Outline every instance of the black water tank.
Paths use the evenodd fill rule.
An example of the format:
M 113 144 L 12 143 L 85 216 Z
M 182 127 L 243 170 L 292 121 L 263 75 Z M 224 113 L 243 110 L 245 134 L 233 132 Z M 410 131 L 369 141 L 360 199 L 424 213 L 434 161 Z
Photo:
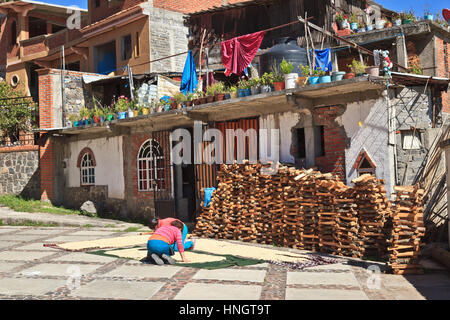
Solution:
M 308 65 L 307 54 L 306 49 L 299 47 L 295 38 L 288 37 L 284 37 L 276 40 L 276 44 L 263 54 L 261 55 L 260 60 L 260 75 L 262 75 L 266 72 L 270 73 L 272 70 L 274 60 L 277 66 L 277 68 L 283 59 L 283 57 L 287 61 L 292 63 L 294 67 L 294 72 L 301 74 L 301 72 L 298 66 L 301 64 Z

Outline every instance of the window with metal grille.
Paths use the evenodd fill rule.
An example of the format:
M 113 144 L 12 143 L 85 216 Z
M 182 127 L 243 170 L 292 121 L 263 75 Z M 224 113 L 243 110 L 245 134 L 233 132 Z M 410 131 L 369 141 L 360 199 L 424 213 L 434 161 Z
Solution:
M 138 173 L 137 171 L 138 179 L 138 191 L 144 191 L 165 190 L 166 188 L 164 160 L 164 154 L 160 144 L 151 138 L 143 143 L 138 154 L 137 165 Z
M 82 158 L 80 169 L 81 175 L 81 185 L 91 185 L 95 184 L 95 168 L 93 160 L 90 154 L 91 153 L 85 153 Z

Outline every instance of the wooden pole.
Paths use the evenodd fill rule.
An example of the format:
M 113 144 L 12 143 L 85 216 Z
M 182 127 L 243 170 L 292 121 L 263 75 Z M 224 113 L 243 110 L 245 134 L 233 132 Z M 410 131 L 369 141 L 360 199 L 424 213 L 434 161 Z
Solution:
M 200 80 L 199 80 L 202 84 L 202 90 L 203 88 L 203 84 L 201 80 L 202 78 L 202 63 L 201 65 L 202 59 L 203 45 L 204 39 L 206 35 L 206 29 L 204 29 L 201 41 L 200 49 L 199 54 L 199 76 Z
M 335 39 L 343 42 L 352 46 L 356 49 L 358 49 L 372 56 L 373 56 L 373 52 L 372 51 L 357 44 L 351 41 L 336 35 L 332 34 L 331 32 L 327 31 L 320 27 L 312 23 L 308 22 L 300 16 L 298 16 L 299 21 L 303 23 L 308 23 L 308 26 L 310 26 L 314 29 L 325 34 L 326 35 Z M 402 66 L 395 62 L 391 62 L 394 63 L 392 64 L 398 67 L 408 71 L 408 68 Z
M 305 32 L 305 39 L 306 43 L 307 53 L 308 62 L 310 70 L 311 70 L 312 66 L 310 57 L 309 48 L 308 34 L 307 29 L 307 25 L 305 22 L 304 26 Z M 307 12 L 305 12 L 305 19 L 307 22 Z

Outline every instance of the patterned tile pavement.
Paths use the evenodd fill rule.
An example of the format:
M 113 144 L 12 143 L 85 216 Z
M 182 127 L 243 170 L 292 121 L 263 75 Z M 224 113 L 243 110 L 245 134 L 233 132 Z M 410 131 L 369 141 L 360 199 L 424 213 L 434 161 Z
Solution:
M 43 246 L 44 243 L 72 240 L 76 241 L 119 236 L 125 233 L 98 228 L 92 230 L 64 227 L 41 228 L 0 226 L 0 299 L 56 299 L 60 300 L 99 299 L 142 299 L 161 300 L 184 299 L 253 300 L 350 299 L 354 300 L 450 299 L 450 275 L 445 272 L 406 277 L 384 273 L 384 264 L 339 257 L 338 263 L 296 270 L 267 263 L 257 265 L 214 270 L 209 270 L 172 266 L 155 266 L 132 260 L 91 255 L 80 252 L 68 252 Z M 292 252 L 301 252 L 294 249 L 276 248 Z M 380 270 L 380 273 L 372 273 L 373 269 Z

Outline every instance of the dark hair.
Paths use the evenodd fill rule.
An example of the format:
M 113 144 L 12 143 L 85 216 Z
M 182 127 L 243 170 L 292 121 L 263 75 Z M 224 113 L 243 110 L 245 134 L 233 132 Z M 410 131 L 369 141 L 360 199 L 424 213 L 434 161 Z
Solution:
M 171 225 L 176 227 L 181 230 L 183 229 L 184 225 L 181 221 L 177 220 L 175 220 L 171 222 Z

